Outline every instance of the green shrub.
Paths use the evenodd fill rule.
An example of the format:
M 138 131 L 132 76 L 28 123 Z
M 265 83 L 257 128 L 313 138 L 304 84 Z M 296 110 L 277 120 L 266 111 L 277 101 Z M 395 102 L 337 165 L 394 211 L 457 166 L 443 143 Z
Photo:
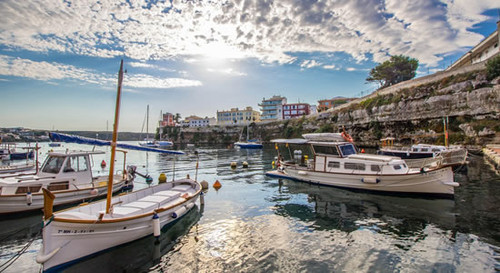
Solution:
M 500 76 L 500 55 L 497 55 L 497 56 L 487 61 L 486 66 L 487 76 L 489 80 L 491 80 L 499 76 Z

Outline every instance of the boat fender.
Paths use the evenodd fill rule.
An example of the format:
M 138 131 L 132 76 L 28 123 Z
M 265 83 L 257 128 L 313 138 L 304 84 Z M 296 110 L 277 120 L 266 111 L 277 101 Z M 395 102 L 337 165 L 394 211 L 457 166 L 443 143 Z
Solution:
M 161 233 L 160 222 L 159 216 L 156 212 L 153 216 L 153 221 L 152 219 L 153 225 L 153 233 L 154 237 L 159 237 Z
M 105 168 L 106 167 L 106 163 L 105 160 L 102 160 L 101 164 L 101 168 Z
M 31 192 L 27 192 L 26 197 L 26 201 L 28 206 L 30 206 L 32 203 L 32 196 Z
M 182 207 L 173 212 L 171 216 L 174 220 L 175 219 L 180 216 L 182 216 L 185 212 L 187 210 L 185 206 L 182 206 Z
M 94 188 L 94 190 L 93 188 L 90 192 L 90 194 L 94 196 L 98 194 L 98 190 Z
M 309 174 L 305 171 L 298 171 L 298 174 L 301 175 L 306 175 Z
M 242 164 L 243 169 L 244 168 L 248 168 L 248 162 L 244 161 Z
M 365 177 L 367 178 L 363 178 L 360 180 L 364 183 L 376 184 L 380 182 L 380 179 L 379 178 L 369 177 Z
M 426 172 L 424 168 L 421 168 L 420 171 L 421 174 L 425 174 Z
M 204 205 L 204 194 L 202 191 L 200 194 L 200 205 Z

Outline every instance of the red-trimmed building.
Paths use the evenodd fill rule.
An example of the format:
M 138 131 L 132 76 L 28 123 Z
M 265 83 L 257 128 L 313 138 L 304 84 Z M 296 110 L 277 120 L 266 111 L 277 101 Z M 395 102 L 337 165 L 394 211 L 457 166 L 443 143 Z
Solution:
M 289 119 L 299 117 L 301 117 L 305 115 L 309 115 L 311 110 L 310 108 L 311 108 L 309 104 L 307 103 L 293 103 L 291 104 L 283 104 L 282 106 L 283 112 L 282 110 L 283 115 L 283 119 Z
M 162 115 L 161 127 L 170 126 L 175 126 L 175 124 L 174 115 L 170 113 L 166 113 Z

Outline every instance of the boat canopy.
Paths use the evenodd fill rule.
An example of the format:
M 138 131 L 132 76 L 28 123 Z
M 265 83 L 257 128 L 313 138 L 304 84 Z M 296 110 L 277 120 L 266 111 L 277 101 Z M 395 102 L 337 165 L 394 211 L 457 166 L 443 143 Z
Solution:
M 69 143 L 73 143 L 93 145 L 102 146 L 110 146 L 112 141 L 101 140 L 72 135 L 65 134 L 52 132 L 48 135 L 52 141 L 57 141 Z M 162 153 L 171 154 L 186 154 L 181 151 L 176 151 L 160 149 L 133 145 L 129 144 L 121 143 L 117 143 L 116 147 L 133 150 L 146 151 Z
M 295 139 L 277 139 L 271 140 L 272 143 L 287 144 L 305 144 L 310 142 L 306 139 L 301 139 L 297 138 Z

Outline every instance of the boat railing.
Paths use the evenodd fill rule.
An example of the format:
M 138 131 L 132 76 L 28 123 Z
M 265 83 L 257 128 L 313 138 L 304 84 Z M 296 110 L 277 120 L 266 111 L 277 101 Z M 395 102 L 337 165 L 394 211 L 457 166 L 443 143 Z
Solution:
M 468 153 L 466 149 L 451 149 L 453 150 L 441 151 L 437 157 L 441 158 L 441 165 L 446 165 L 444 166 L 453 165 L 461 165 L 466 163 L 466 159 Z
M 462 165 L 466 163 L 466 159 L 468 153 L 466 149 L 454 149 L 450 150 L 442 151 L 439 154 L 432 158 L 429 158 L 422 161 L 420 168 L 425 168 L 423 167 L 432 168 L 436 168 L 448 166 L 453 166 Z

